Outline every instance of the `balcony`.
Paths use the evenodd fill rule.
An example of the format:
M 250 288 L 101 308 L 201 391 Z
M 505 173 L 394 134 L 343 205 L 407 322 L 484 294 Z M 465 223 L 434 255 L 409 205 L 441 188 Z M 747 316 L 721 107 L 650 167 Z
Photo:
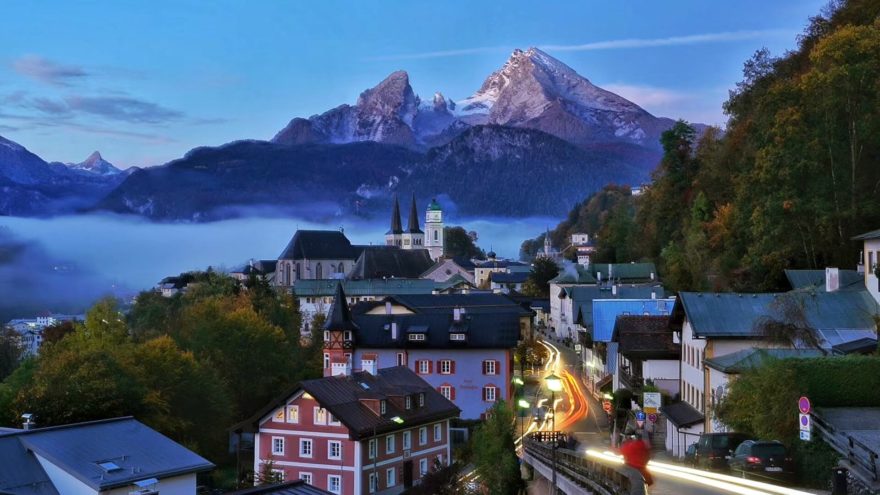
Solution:
M 619 376 L 621 387 L 636 392 L 642 390 L 645 383 L 644 379 L 640 374 L 633 372 L 627 367 L 623 367 L 620 371 Z

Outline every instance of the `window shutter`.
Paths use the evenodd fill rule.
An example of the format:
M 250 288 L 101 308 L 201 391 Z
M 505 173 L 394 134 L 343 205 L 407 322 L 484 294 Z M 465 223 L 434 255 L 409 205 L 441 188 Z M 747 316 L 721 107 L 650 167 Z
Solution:
M 495 371 L 496 375 L 501 375 L 501 363 L 499 360 L 495 360 Z
M 482 363 L 482 374 L 485 375 L 487 374 L 487 363 L 488 362 L 484 361 Z
M 428 374 L 432 374 L 433 372 L 433 361 L 429 360 L 427 361 L 428 365 Z
M 451 360 L 450 368 L 450 372 L 451 374 L 455 374 L 456 370 L 456 364 L 455 360 Z
M 456 393 L 455 392 L 455 387 L 450 387 L 450 400 L 455 400 Z
M 483 388 L 482 389 L 482 400 L 485 401 L 487 400 L 487 396 L 486 387 L 485 387 Z

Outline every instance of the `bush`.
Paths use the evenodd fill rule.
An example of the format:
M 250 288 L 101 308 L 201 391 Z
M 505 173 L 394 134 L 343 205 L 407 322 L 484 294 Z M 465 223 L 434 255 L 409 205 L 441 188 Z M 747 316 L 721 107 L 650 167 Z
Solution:
M 815 438 L 809 442 L 796 441 L 792 443 L 791 454 L 795 462 L 795 474 L 799 485 L 813 488 L 828 489 L 831 481 L 832 469 L 836 467 L 841 456 L 832 448 L 823 441 Z

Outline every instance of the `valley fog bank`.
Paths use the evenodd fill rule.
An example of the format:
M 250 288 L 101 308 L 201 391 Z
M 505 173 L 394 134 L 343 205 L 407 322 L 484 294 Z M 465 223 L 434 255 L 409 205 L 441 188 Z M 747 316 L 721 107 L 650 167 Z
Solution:
M 109 215 L 79 215 L 43 219 L 8 217 L 0 218 L 0 229 L 7 234 L 0 238 L 0 252 L 13 250 L 13 243 L 29 246 L 22 259 L 0 258 L 0 267 L 5 283 L 0 284 L 0 318 L 26 316 L 19 313 L 37 308 L 55 311 L 72 311 L 76 305 L 83 308 L 102 295 L 132 293 L 151 287 L 163 277 L 210 266 L 223 270 L 233 269 L 251 259 L 273 259 L 281 253 L 297 229 L 344 229 L 346 236 L 355 244 L 384 244 L 385 222 L 340 217 L 336 222 L 317 223 L 300 219 L 252 217 L 207 223 L 152 223 L 136 217 Z M 452 220 L 446 223 L 478 232 L 478 245 L 487 251 L 491 248 L 502 257 L 516 258 L 523 240 L 534 237 L 560 220 L 546 217 L 533 217 L 520 219 L 478 218 Z M 57 272 L 56 267 L 63 267 L 56 287 L 41 289 L 39 269 Z M 20 291 L 24 286 L 33 286 L 32 290 Z

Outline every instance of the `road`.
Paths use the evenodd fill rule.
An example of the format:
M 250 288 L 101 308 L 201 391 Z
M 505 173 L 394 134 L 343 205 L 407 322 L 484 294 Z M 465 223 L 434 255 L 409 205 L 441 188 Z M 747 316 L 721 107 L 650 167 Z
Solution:
M 562 378 L 564 391 L 558 395 L 554 414 L 557 430 L 564 431 L 575 436 L 581 444 L 577 447 L 587 455 L 611 463 L 623 462 L 609 448 L 610 442 L 605 417 L 600 405 L 589 395 L 579 376 L 579 359 L 574 351 L 547 341 L 541 341 L 551 354 L 545 366 L 545 376 L 553 373 Z M 684 467 L 671 463 L 659 462 L 655 460 L 648 465 L 656 483 L 649 489 L 652 495 L 701 495 L 734 493 L 748 495 L 811 495 L 807 492 Z M 550 487 L 546 480 L 538 480 L 530 485 L 529 494 L 550 494 Z M 540 423 L 532 422 L 529 426 L 527 432 L 539 430 L 549 431 L 553 428 L 550 421 Z M 544 392 L 543 399 L 547 400 L 548 392 Z

